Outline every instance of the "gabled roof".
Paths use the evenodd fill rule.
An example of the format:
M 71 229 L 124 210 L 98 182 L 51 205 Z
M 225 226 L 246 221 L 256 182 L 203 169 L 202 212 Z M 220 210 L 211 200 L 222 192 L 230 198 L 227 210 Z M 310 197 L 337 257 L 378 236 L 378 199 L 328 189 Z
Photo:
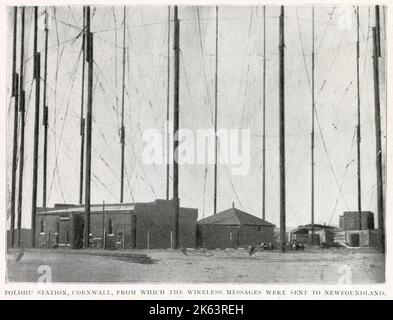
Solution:
M 209 225 L 207 224 L 215 225 L 246 225 L 269 226 L 276 226 L 271 223 L 238 209 L 234 208 L 229 209 L 225 210 L 216 214 L 201 220 L 196 223 L 200 224 Z

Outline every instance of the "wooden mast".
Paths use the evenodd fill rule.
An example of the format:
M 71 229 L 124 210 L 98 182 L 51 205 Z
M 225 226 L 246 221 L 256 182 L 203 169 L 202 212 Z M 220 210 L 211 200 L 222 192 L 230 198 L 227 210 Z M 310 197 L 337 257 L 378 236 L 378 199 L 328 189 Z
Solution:
M 86 49 L 86 29 L 85 31 L 86 25 L 86 9 L 87 8 L 83 7 L 83 13 L 82 46 L 82 64 L 81 99 L 80 123 L 80 134 L 81 138 L 80 149 L 80 166 L 79 189 L 79 204 L 82 204 L 83 200 L 83 188 L 84 166 L 84 156 L 85 134 L 85 129 L 84 106 L 85 84 L 85 71 Z
M 281 11 L 279 21 L 279 156 L 280 178 L 280 236 L 281 248 L 282 252 L 285 252 L 286 237 L 286 233 L 285 229 L 286 225 L 285 198 L 285 129 L 285 80 L 284 49 L 285 45 L 284 40 L 284 6 L 281 6 Z
M 44 128 L 43 155 L 43 207 L 46 207 L 46 203 L 47 197 L 46 198 L 47 184 L 47 150 L 48 128 L 48 117 L 47 94 L 47 69 L 48 47 L 48 21 L 47 10 L 45 10 L 45 41 L 44 64 L 44 77 L 43 100 L 43 124 Z
M 40 54 L 37 49 L 38 18 L 38 7 L 34 7 L 34 69 L 35 91 L 35 108 L 34 131 L 34 140 L 33 163 L 33 170 L 32 193 L 32 206 L 31 229 L 31 243 L 32 247 L 35 247 L 36 225 L 36 219 L 37 197 L 37 184 L 38 162 L 39 133 L 39 128 L 40 88 Z
M 361 228 L 361 159 L 360 155 L 361 131 L 360 105 L 360 78 L 359 74 L 360 66 L 360 45 L 359 36 L 360 30 L 359 11 L 359 7 L 358 5 L 356 10 L 357 26 L 357 31 L 356 54 L 356 61 L 357 83 L 357 176 L 358 198 L 358 204 L 359 226 L 359 231 Z
M 311 77 L 312 77 L 311 81 L 312 99 L 312 117 L 311 140 L 311 242 L 310 240 L 311 246 L 314 242 L 314 213 L 315 215 L 314 209 L 315 205 L 314 192 L 314 182 L 315 178 L 314 171 L 315 164 L 314 161 L 315 139 L 315 53 L 314 42 L 315 38 L 314 21 L 314 5 L 312 8 L 312 56 L 311 54 L 312 60 L 312 72 Z
M 375 118 L 376 151 L 376 167 L 377 175 L 376 173 L 377 183 L 377 197 L 378 219 L 378 228 L 382 234 L 382 248 L 385 252 L 385 238 L 384 234 L 385 230 L 384 225 L 384 214 L 383 191 L 382 155 L 381 132 L 381 123 L 379 82 L 379 60 L 380 54 L 379 27 L 379 6 L 376 6 L 376 27 L 373 27 L 373 60 L 374 82 L 374 96 Z
M 14 244 L 15 214 L 16 183 L 17 160 L 18 130 L 18 86 L 19 78 L 16 72 L 16 60 L 17 50 L 16 46 L 17 42 L 17 8 L 15 5 L 14 10 L 14 15 L 13 38 L 13 43 L 12 66 L 12 97 L 14 97 L 14 112 L 13 135 L 13 141 L 12 164 L 11 189 L 11 197 L 10 220 L 10 236 L 11 234 L 10 244 L 11 248 Z
M 179 122 L 179 61 L 180 49 L 179 45 L 180 39 L 180 25 L 178 17 L 178 8 L 176 5 L 174 8 L 174 108 L 173 131 L 173 199 L 173 215 L 174 223 L 173 228 L 174 232 L 173 247 L 174 249 L 178 249 L 179 245 L 179 210 L 180 212 L 179 203 L 179 182 L 178 161 L 177 163 L 178 155 L 178 148 L 179 142 L 178 138 Z
M 121 124 L 121 183 L 120 202 L 123 203 L 124 195 L 124 163 L 125 141 L 125 137 L 124 114 L 125 92 L 125 71 L 126 49 L 126 40 L 125 42 L 126 34 L 126 6 L 124 6 L 123 11 L 123 60 L 122 89 Z M 122 245 L 123 251 L 125 248 L 125 230 L 126 214 L 124 211 L 123 216 L 123 234 Z
M 120 131 L 121 139 L 121 175 L 120 198 L 120 203 L 123 203 L 124 195 L 124 162 L 125 142 L 125 138 L 124 115 L 124 111 L 125 89 L 125 66 L 126 48 L 125 44 L 126 24 L 126 8 L 124 5 L 123 14 L 123 45 L 122 78 L 122 94 L 121 117 L 121 133 Z
M 215 50 L 215 96 L 214 123 L 215 145 L 215 152 L 214 175 L 214 214 L 218 213 L 217 212 L 217 170 L 218 150 L 218 146 L 217 127 L 218 101 L 217 97 L 218 83 L 218 6 L 216 6 L 216 27 Z
M 21 34 L 20 69 L 20 82 L 19 80 L 20 88 L 19 110 L 20 114 L 20 124 L 21 128 L 20 133 L 20 140 L 19 163 L 19 171 L 18 194 L 17 222 L 18 236 L 17 245 L 19 248 L 21 244 L 22 212 L 23 183 L 24 156 L 24 144 L 25 132 L 24 134 L 25 126 L 25 102 L 24 79 L 24 50 L 25 16 L 25 7 L 22 7 L 21 18 Z
M 266 201 L 266 162 L 266 5 L 263 8 L 263 129 L 262 152 L 262 167 L 263 171 L 262 176 L 262 217 L 264 221 L 266 217 L 266 205 L 265 207 Z
M 86 57 L 88 65 L 88 81 L 87 104 L 86 127 L 86 157 L 85 190 L 85 210 L 84 221 L 83 244 L 84 249 L 89 247 L 90 223 L 90 201 L 91 171 L 91 160 L 92 138 L 92 97 L 93 75 L 93 35 L 90 31 L 90 6 L 86 6 L 86 23 L 87 45 L 87 52 Z
M 170 96 L 169 98 L 170 92 L 170 32 L 171 34 L 170 28 L 171 24 L 170 19 L 170 6 L 168 6 L 168 10 L 167 41 L 167 99 L 166 104 L 167 102 L 166 115 L 166 136 L 167 134 L 166 141 L 166 200 L 169 200 L 169 181 L 170 173 L 169 154 L 170 150 L 169 135 L 169 110 Z

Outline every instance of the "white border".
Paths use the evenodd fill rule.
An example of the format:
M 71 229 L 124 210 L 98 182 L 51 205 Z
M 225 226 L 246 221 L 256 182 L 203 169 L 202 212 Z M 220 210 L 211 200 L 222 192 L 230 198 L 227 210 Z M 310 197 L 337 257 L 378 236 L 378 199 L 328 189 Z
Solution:
M 93 284 L 85 283 L 79 284 L 53 283 L 49 284 L 29 283 L 23 283 L 13 284 L 5 283 L 6 261 L 0 259 L 0 299 L 7 299 L 93 299 L 144 299 L 148 300 L 163 299 L 202 299 L 235 300 L 248 299 L 252 300 L 275 299 L 360 299 L 393 299 L 393 264 L 392 249 L 393 232 L 388 231 L 386 237 L 387 244 L 386 263 L 386 283 L 373 285 L 320 285 L 298 284 L 183 284 L 176 283 L 170 284 L 154 284 L 150 283 L 142 284 Z M 14 0 L 12 1 L 2 1 L 0 9 L 0 21 L 3 45 L 1 47 L 0 60 L 2 68 L 1 105 L 0 120 L 1 118 L 0 131 L 1 140 L 0 161 L 1 172 L 0 197 L 0 225 L 4 226 L 6 222 L 5 188 L 6 142 L 6 112 L 7 108 L 6 97 L 6 36 L 6 6 L 21 5 L 75 5 L 88 4 L 103 5 L 107 4 L 108 0 L 86 0 L 82 2 L 74 0 L 63 1 L 29 0 Z M 187 0 L 175 1 L 146 0 L 142 1 L 127 1 L 111 0 L 110 4 L 125 5 L 165 5 L 169 4 L 190 5 L 213 5 L 217 4 L 226 5 L 298 5 L 373 5 L 378 4 L 387 6 L 387 39 L 392 39 L 393 33 L 391 15 L 391 6 L 388 1 L 360 0 L 355 2 L 346 0 L 312 1 L 305 0 L 301 1 L 283 0 L 280 3 L 272 0 L 258 1 L 249 0 L 245 1 L 220 1 L 216 2 Z M 282 296 L 278 295 L 190 295 L 184 294 L 185 289 L 224 290 L 230 288 L 234 289 L 265 290 L 275 289 L 284 290 L 288 293 Z M 69 293 L 73 290 L 110 290 L 114 293 L 118 290 L 136 289 L 139 293 L 131 296 L 113 295 L 69 295 L 65 296 L 60 294 L 43 296 L 37 294 L 39 290 L 63 290 L 65 288 Z M 311 295 L 299 296 L 288 294 L 293 289 L 314 290 L 319 290 L 323 292 L 327 290 L 342 290 L 346 292 L 358 290 L 381 290 L 386 294 L 383 296 L 362 296 L 351 294 L 342 296 L 336 295 Z M 393 89 L 391 80 L 393 67 L 390 55 L 393 41 L 387 41 L 387 62 L 386 66 L 387 88 L 387 107 L 392 104 L 391 93 Z M 386 195 L 392 194 L 392 169 L 391 165 L 392 159 L 392 143 L 387 143 L 387 172 Z M 385 220 L 386 230 L 392 230 L 392 224 L 389 214 L 392 210 L 392 198 L 386 197 L 386 215 Z M 139 291 L 144 288 L 165 290 L 165 295 L 142 295 Z M 392 137 L 392 114 L 390 108 L 387 108 L 387 137 Z M 32 290 L 33 295 L 5 295 L 5 290 Z M 3 232 L 0 241 L 0 257 L 6 257 L 5 235 Z M 182 294 L 170 294 L 168 290 L 184 290 Z

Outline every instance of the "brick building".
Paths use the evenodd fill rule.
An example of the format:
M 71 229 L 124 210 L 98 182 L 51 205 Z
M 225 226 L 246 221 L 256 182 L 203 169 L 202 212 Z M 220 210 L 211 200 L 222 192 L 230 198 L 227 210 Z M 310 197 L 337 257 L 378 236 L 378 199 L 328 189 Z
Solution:
M 339 221 L 340 227 L 343 231 L 335 234 L 335 242 L 347 245 L 353 247 L 381 247 L 382 243 L 382 234 L 380 230 L 374 228 L 374 214 L 369 211 L 361 211 L 360 218 L 358 211 L 345 211 L 342 216 L 339 217 Z
M 340 229 L 347 230 L 365 230 L 374 229 L 374 216 L 373 212 L 367 211 L 361 211 L 360 216 L 360 224 L 359 221 L 359 212 L 357 211 L 344 211 L 343 215 L 339 217 L 339 225 Z
M 150 203 L 134 203 L 98 205 L 91 205 L 90 226 L 90 240 L 93 247 L 112 249 L 118 248 L 133 249 L 140 249 L 171 248 L 173 219 L 172 200 L 157 200 Z M 41 247 L 66 246 L 74 248 L 81 248 L 83 239 L 84 205 L 56 205 L 52 208 L 37 208 L 36 229 L 36 246 Z M 189 208 L 180 208 L 179 227 L 179 247 L 195 247 L 196 231 L 196 223 L 198 215 L 197 209 Z
M 264 242 L 274 242 L 274 227 L 275 225 L 238 209 L 233 207 L 229 209 L 208 217 L 197 222 L 197 246 L 210 249 L 221 248 L 226 248 L 247 247 L 251 245 L 255 246 Z

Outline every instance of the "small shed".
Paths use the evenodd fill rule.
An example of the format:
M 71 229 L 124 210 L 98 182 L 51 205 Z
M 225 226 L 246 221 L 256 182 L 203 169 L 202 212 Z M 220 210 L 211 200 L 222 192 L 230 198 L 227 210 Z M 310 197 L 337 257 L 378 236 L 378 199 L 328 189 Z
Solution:
M 233 207 L 201 220 L 197 222 L 197 246 L 203 248 L 214 249 L 219 248 L 223 249 L 228 248 L 247 247 L 251 245 L 255 246 L 264 242 L 274 242 L 274 229 L 275 225 L 262 219 L 238 209 L 233 206 Z
M 339 231 L 339 229 L 335 227 L 331 226 L 318 224 L 314 224 L 314 244 L 318 244 L 323 243 L 329 245 L 333 245 L 333 237 L 335 232 Z M 300 226 L 294 229 L 290 233 L 290 241 L 295 241 L 303 243 L 310 243 L 312 234 L 311 228 L 311 224 Z

